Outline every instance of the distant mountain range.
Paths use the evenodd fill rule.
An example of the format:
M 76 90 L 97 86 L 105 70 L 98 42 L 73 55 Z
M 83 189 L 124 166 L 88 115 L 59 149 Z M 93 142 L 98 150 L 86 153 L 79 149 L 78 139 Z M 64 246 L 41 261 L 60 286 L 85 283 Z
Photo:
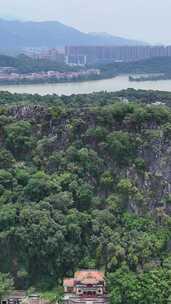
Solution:
M 0 49 L 19 49 L 28 47 L 43 48 L 63 47 L 66 45 L 114 45 L 118 46 L 129 45 L 141 45 L 146 44 L 139 41 L 133 40 L 117 37 L 104 33 L 84 33 L 72 27 L 67 26 L 57 21 L 35 22 L 31 21 L 27 22 L 6 20 L 0 19 Z

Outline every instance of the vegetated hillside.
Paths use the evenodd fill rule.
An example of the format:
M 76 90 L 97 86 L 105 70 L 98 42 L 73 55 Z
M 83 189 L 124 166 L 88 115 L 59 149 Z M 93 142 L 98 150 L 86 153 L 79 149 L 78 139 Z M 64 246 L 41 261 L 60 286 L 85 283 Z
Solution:
M 64 276 L 72 275 L 77 268 L 98 268 L 106 271 L 110 299 L 112 304 L 127 303 L 167 303 L 171 294 L 170 284 L 171 256 L 171 166 L 170 158 L 171 144 L 171 109 L 165 106 L 147 105 L 134 102 L 126 104 L 110 98 L 110 94 L 101 93 L 94 96 L 94 104 L 79 106 L 82 96 L 62 97 L 50 97 L 48 106 L 43 103 L 48 97 L 32 96 L 37 104 L 12 106 L 2 105 L 0 109 L 0 246 L 0 272 L 4 273 L 9 272 L 15 281 L 16 288 L 27 288 L 31 286 L 48 289 L 61 282 Z M 26 99 L 28 95 L 22 95 L 20 101 Z M 56 98 L 56 105 L 54 105 L 52 98 Z M 18 100 L 19 95 L 11 95 Z
M 104 75 L 109 76 L 121 74 L 128 74 L 132 73 L 143 74 L 143 73 L 147 74 L 160 73 L 164 74 L 170 78 L 171 76 L 171 57 L 154 57 L 156 58 L 151 58 L 134 62 L 118 62 L 100 66 L 101 70 L 101 71 Z
M 21 54 L 16 57 L 8 56 L 4 55 L 0 55 L 0 67 L 12 67 L 16 69 L 19 73 L 30 73 L 35 72 L 50 71 L 50 70 L 62 72 L 69 71 L 74 71 L 79 70 L 82 68 L 80 67 L 68 67 L 70 66 L 63 64 L 65 63 L 58 63 L 57 61 L 53 61 L 45 59 L 34 59 L 23 54 Z
M 121 38 L 120 37 L 110 36 L 110 40 L 108 35 L 99 35 L 83 33 L 76 29 L 65 25 L 57 21 L 41 22 L 31 22 L 11 21 L 0 19 L 0 49 L 7 48 L 12 48 L 17 49 L 27 47 L 43 47 L 47 48 L 56 47 L 63 47 L 66 45 L 107 45 L 111 44 L 116 45 L 140 45 L 144 43 L 133 40 Z
M 100 69 L 101 73 L 97 78 L 103 78 L 116 76 L 120 74 L 128 74 L 135 73 L 141 74 L 145 73 L 149 74 L 156 73 L 160 74 L 160 73 L 164 74 L 166 78 L 171 78 L 171 57 L 164 57 L 160 58 L 156 57 L 158 58 L 153 58 L 139 61 L 135 62 L 123 62 L 104 65 L 91 66 L 92 68 L 96 67 Z M 23 54 L 21 54 L 15 57 L 3 55 L 0 55 L 0 67 L 7 67 L 7 66 L 16 68 L 19 73 L 23 73 L 38 72 L 44 71 L 55 70 L 63 72 L 68 71 L 77 71 L 85 68 L 81 67 L 70 67 L 66 64 L 44 59 L 33 59 Z

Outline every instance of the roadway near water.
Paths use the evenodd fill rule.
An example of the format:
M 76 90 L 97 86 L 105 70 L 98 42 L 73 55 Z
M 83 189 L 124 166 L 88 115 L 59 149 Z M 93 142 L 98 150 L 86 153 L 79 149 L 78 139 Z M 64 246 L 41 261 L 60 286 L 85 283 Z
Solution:
M 134 82 L 130 82 L 128 76 L 124 75 L 113 78 L 101 80 L 81 82 L 66 83 L 50 84 L 42 84 L 20 85 L 0 85 L 0 91 L 8 91 L 12 93 L 21 93 L 38 94 L 42 95 L 51 94 L 66 95 L 79 94 L 83 94 L 102 91 L 113 92 L 129 88 L 152 90 L 171 91 L 171 80 L 165 80 Z

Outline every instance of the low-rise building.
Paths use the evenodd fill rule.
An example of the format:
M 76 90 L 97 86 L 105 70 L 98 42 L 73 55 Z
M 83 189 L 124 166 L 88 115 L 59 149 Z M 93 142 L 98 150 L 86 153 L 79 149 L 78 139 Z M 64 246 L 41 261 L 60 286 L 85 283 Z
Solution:
M 63 286 L 64 284 L 64 303 L 67 304 L 71 304 L 78 303 L 85 304 L 89 303 L 93 304 L 102 303 L 107 303 L 106 290 L 105 282 L 104 273 L 96 270 L 83 270 L 76 272 L 73 278 L 68 278 L 64 279 Z
M 26 292 L 24 291 L 18 290 L 20 291 L 16 290 L 18 291 L 14 291 L 12 292 L 1 300 L 1 304 L 21 304 L 23 300 L 24 300 L 26 296 Z

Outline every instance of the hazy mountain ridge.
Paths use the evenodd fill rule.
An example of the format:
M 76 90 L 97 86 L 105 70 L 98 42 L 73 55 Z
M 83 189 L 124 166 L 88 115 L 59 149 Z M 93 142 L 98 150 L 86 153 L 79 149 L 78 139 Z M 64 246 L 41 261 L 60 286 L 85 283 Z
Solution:
M 131 45 L 144 44 L 141 42 L 136 41 L 114 36 L 104 33 L 84 33 L 72 27 L 67 26 L 57 21 L 36 22 L 28 21 L 24 22 L 20 21 L 12 21 L 0 19 L 0 48 L 13 48 L 36 47 L 62 47 L 66 45 L 70 45 L 74 44 L 81 45 Z
M 148 44 L 142 41 L 131 39 L 125 38 L 118 36 L 114 36 L 108 33 L 104 32 L 90 32 L 89 34 L 94 37 L 99 37 L 97 38 L 105 39 L 107 44 L 112 44 L 114 41 L 115 39 L 115 44 L 118 45 L 131 45 L 129 46 L 133 45 L 135 46 L 136 45 L 146 45 Z

